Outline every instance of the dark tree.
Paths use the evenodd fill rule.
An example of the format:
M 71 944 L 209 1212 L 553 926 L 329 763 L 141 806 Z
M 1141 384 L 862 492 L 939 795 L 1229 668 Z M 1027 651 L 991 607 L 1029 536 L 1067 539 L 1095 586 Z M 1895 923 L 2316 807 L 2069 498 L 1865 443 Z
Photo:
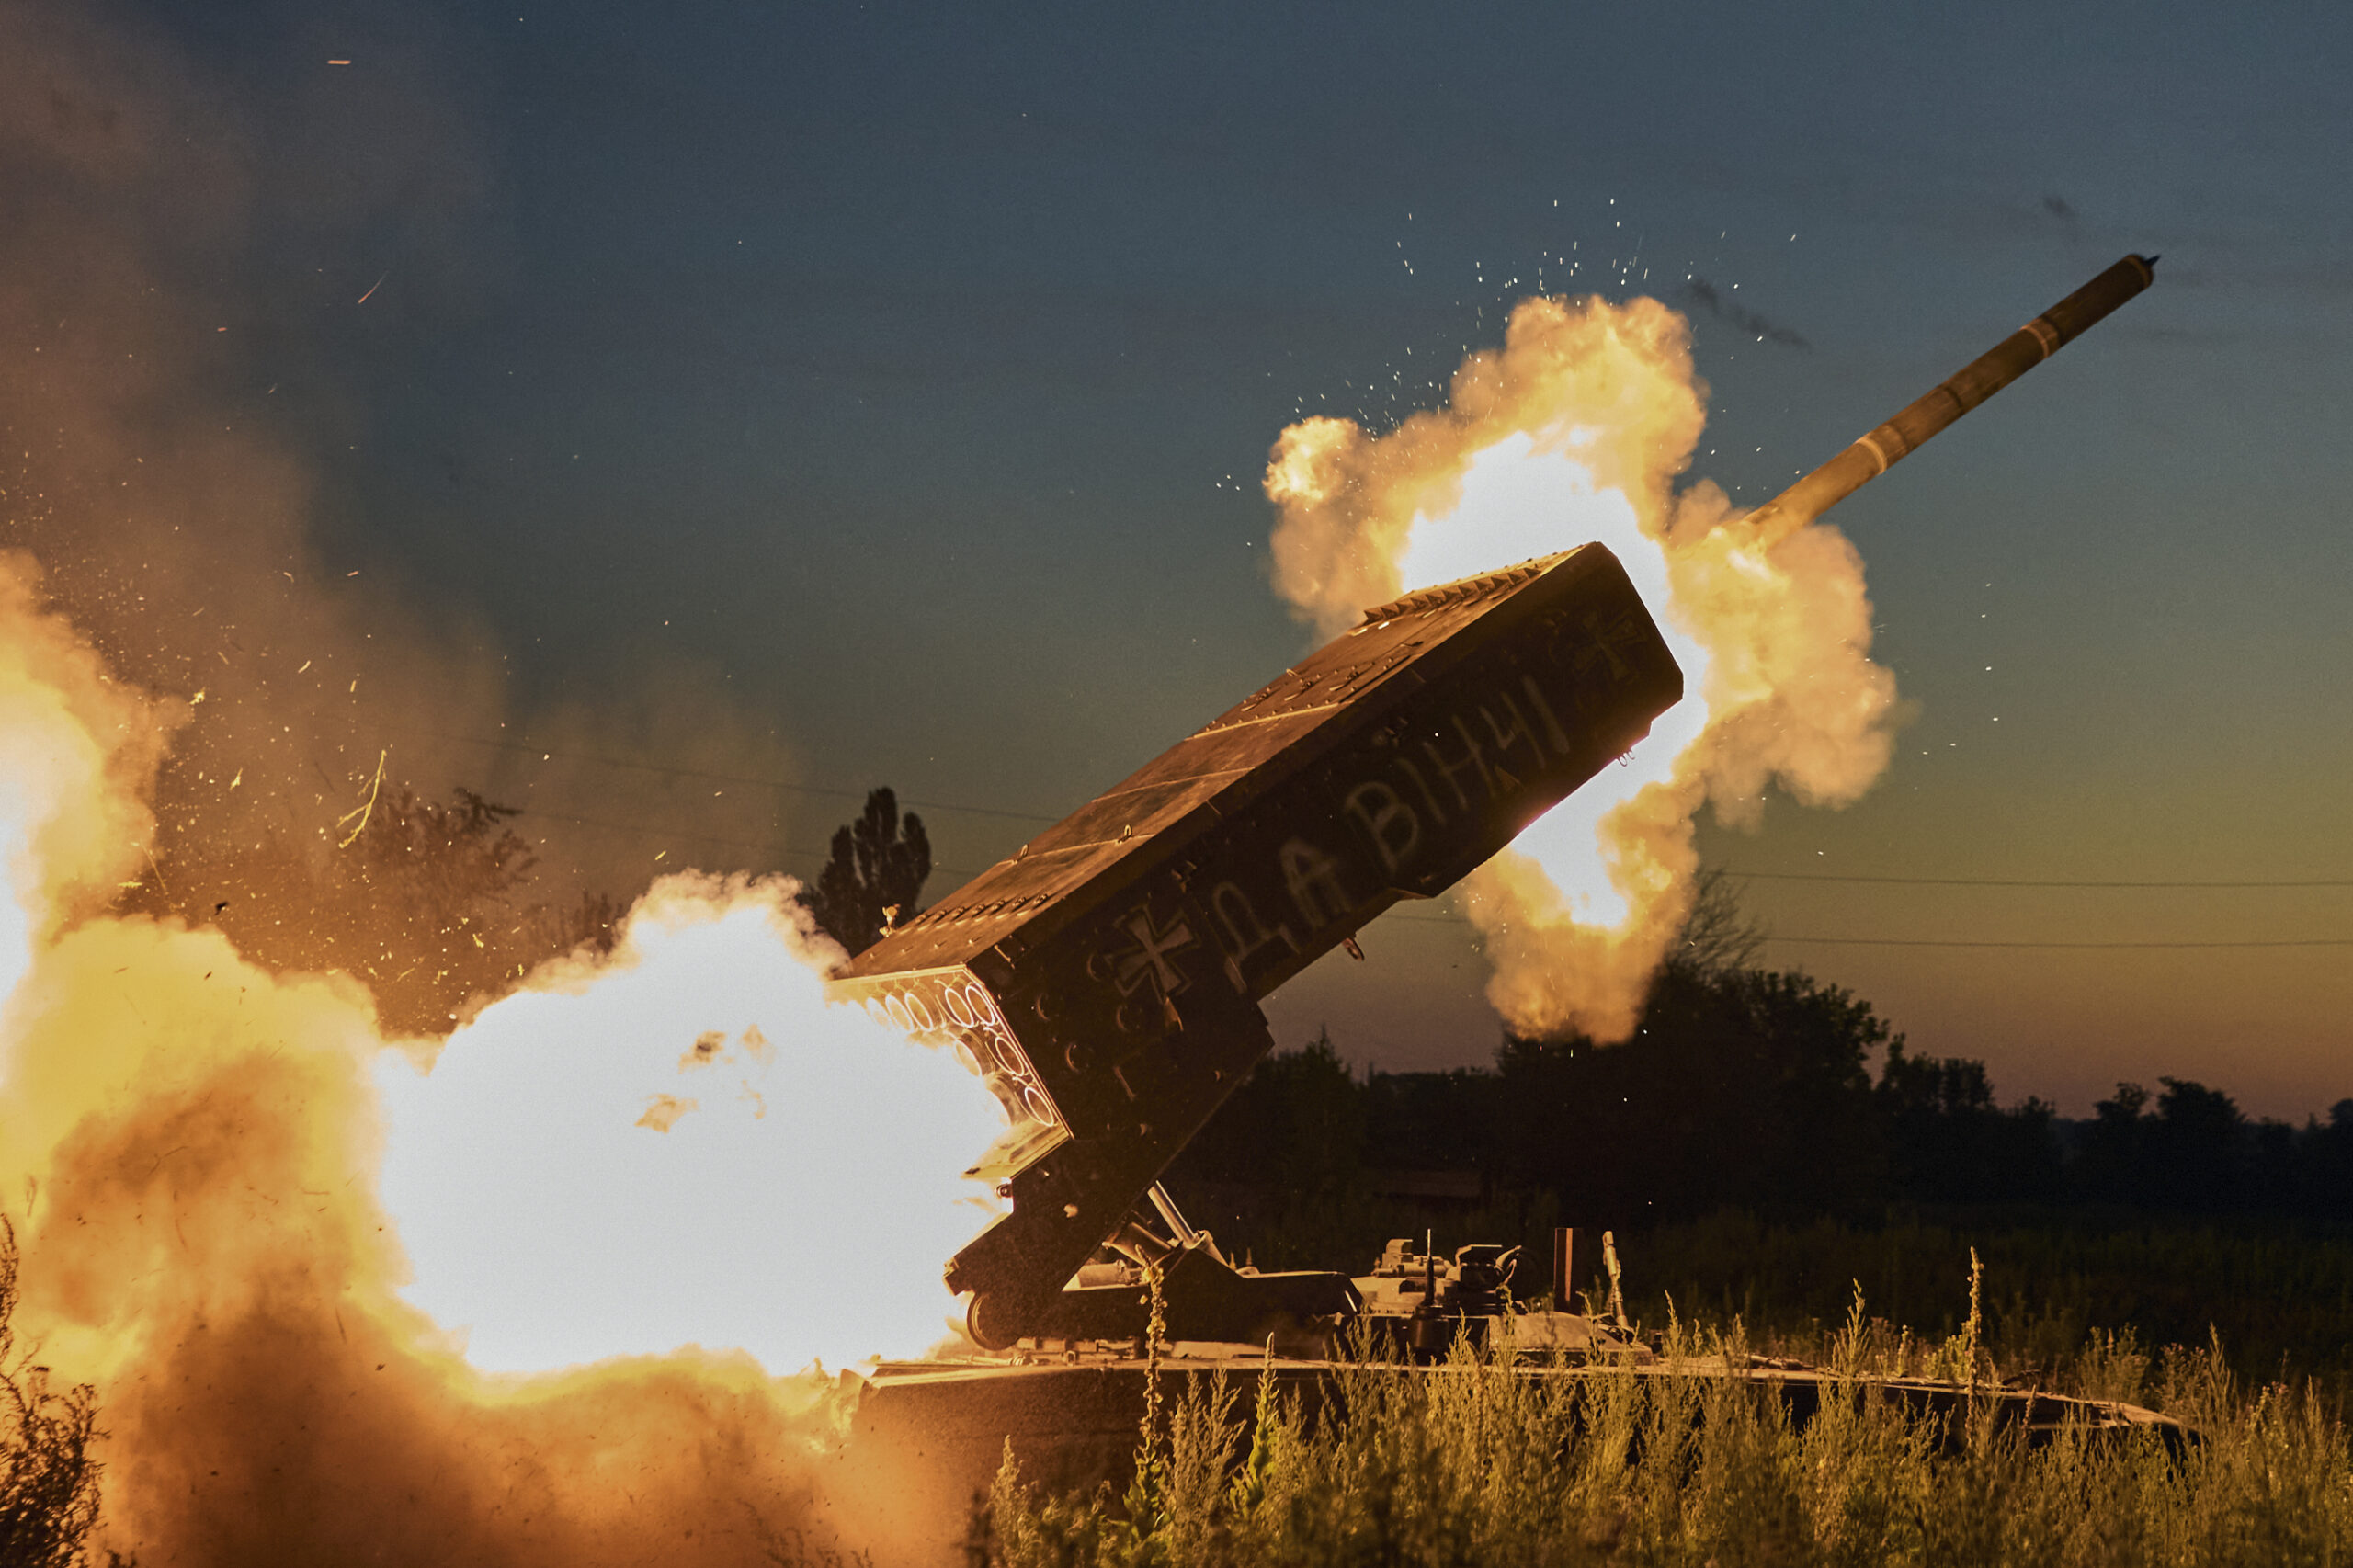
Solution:
M 1378 1073 L 1369 1075 L 1364 1090 L 1367 1105 L 1366 1165 L 1375 1167 L 1487 1172 L 1498 1165 L 1495 1132 L 1502 1119 L 1499 1081 L 1492 1071 L 1460 1068 L 1442 1072 Z
M 815 922 L 853 957 L 880 939 L 885 930 L 921 913 L 918 899 L 932 865 L 927 835 L 920 818 L 910 812 L 902 819 L 892 790 L 885 786 L 870 791 L 860 818 L 837 829 L 831 844 L 830 858 L 806 898 Z
M 541 961 L 585 945 L 609 949 L 619 907 L 609 899 L 588 893 L 568 907 L 550 907 L 529 896 L 535 859 L 530 846 L 510 824 L 519 812 L 460 786 L 447 805 L 420 798 L 407 786 L 381 778 L 363 783 L 358 805 L 339 820 L 292 832 L 270 831 L 250 844 L 183 833 L 172 835 L 146 878 L 122 893 L 121 908 L 216 926 L 250 960 L 274 971 L 338 971 L 368 986 L 387 1029 L 414 1035 L 443 1035 Z
M 2226 1210 L 2243 1207 L 2250 1197 L 2254 1142 L 2248 1123 L 2229 1095 L 2192 1081 L 2161 1076 L 2148 1167 L 2143 1174 L 2144 1201 L 2177 1210 Z
M 1585 1222 L 1629 1227 L 1739 1204 L 1769 1212 L 1834 1213 L 1866 1209 L 1884 1191 L 1885 1151 L 1867 1061 L 1893 1036 L 1866 1002 L 1801 974 L 1736 971 L 1716 977 L 1671 967 L 1661 974 L 1632 1039 L 1604 1048 L 1586 1039 L 1506 1040 L 1498 1053 L 1498 1143 L 1506 1172 L 1518 1182 L 1572 1197 Z
M 2310 1191 L 2313 1176 L 2293 1169 L 2300 1156 L 2294 1131 L 2277 1123 L 2251 1124 L 2227 1094 L 2191 1081 L 2165 1077 L 2161 1093 L 2153 1097 L 2142 1085 L 2121 1082 L 2113 1099 L 2097 1102 L 2095 1119 L 2078 1128 L 2075 1184 L 2083 1198 L 2143 1210 L 2196 1212 L 2229 1211 L 2287 1203 L 2300 1186 Z M 2315 1172 L 2325 1159 L 2326 1150 L 2315 1129 L 2303 1139 L 2302 1159 Z
M 1664 970 L 1700 978 L 1720 978 L 1754 967 L 1756 955 L 1768 938 L 1767 929 L 1740 906 L 1737 889 L 1720 868 L 1706 868 L 1694 880 L 1692 903 L 1680 932 L 1662 960 Z
M 2301 1200 L 2307 1212 L 2336 1219 L 2353 1218 L 2353 1099 L 2342 1099 L 2331 1106 L 2325 1124 L 2315 1119 L 2306 1130 L 2302 1141 L 2305 1157 Z
M 2042 1201 L 2056 1198 L 2062 1175 L 2052 1108 L 2034 1097 L 2006 1110 L 1995 1105 L 1993 1087 L 1982 1061 L 1907 1055 L 1901 1035 L 1890 1040 L 1876 1094 L 1887 1125 L 1894 1194 L 1910 1200 L 1943 1203 Z
M 1260 1062 L 1226 1103 L 1179 1155 L 1171 1172 L 1179 1181 L 1256 1187 L 1291 1194 L 1327 1193 L 1352 1185 L 1359 1176 L 1366 1151 L 1365 1094 L 1324 1030 L 1299 1051 L 1273 1053 Z
M 85 1562 L 84 1543 L 99 1518 L 98 1466 L 89 1452 L 97 1437 L 95 1395 L 89 1385 L 78 1385 L 61 1394 L 51 1391 L 46 1367 L 26 1365 L 15 1354 L 9 1321 L 17 1300 L 18 1255 L 12 1225 L 0 1216 L 0 1562 L 14 1568 L 72 1568 Z

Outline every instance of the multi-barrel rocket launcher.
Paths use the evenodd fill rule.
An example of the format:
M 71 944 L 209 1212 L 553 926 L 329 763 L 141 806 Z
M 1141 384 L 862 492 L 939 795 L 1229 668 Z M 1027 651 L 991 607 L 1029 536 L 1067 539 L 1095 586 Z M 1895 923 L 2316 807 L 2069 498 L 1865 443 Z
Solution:
M 1435 1327 L 1503 1311 L 1511 1259 L 1492 1247 L 1467 1249 L 1449 1266 L 1397 1246 L 1372 1277 L 1237 1269 L 1185 1221 L 1157 1178 L 1272 1045 L 1259 1001 L 1397 902 L 1440 894 L 1640 739 L 1683 692 L 1682 675 L 1617 559 L 1596 543 L 1389 602 L 1120 783 L 855 958 L 831 989 L 921 1040 L 952 1045 L 1003 1101 L 1010 1126 L 972 1173 L 993 1182 L 1010 1208 L 947 1263 L 948 1286 L 971 1297 L 968 1331 L 985 1348 L 1029 1340 L 1126 1341 L 1146 1331 L 1142 1267 L 1159 1268 L 1167 1338 L 1260 1343 L 1272 1328 L 1373 1317 L 1427 1345 Z M 2130 255 L 1753 514 L 1748 525 L 1770 530 L 1802 527 L 2149 285 L 2154 259 Z

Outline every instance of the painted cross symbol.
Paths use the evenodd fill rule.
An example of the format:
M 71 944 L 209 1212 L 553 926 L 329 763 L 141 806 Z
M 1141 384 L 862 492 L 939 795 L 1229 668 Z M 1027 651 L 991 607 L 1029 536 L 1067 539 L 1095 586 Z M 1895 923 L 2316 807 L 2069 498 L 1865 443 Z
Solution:
M 1181 917 L 1164 932 L 1155 925 L 1148 907 L 1139 906 L 1121 925 L 1137 940 L 1138 949 L 1120 956 L 1115 983 L 1122 995 L 1133 994 L 1149 974 L 1164 996 L 1178 994 L 1188 984 L 1188 977 L 1166 956 L 1193 946 L 1196 938 Z
M 1627 618 L 1621 618 L 1605 626 L 1597 614 L 1588 612 L 1585 618 L 1585 626 L 1593 637 L 1595 648 L 1611 667 L 1613 678 L 1622 679 L 1631 673 L 1630 666 L 1619 656 L 1618 648 L 1641 642 L 1641 633 Z

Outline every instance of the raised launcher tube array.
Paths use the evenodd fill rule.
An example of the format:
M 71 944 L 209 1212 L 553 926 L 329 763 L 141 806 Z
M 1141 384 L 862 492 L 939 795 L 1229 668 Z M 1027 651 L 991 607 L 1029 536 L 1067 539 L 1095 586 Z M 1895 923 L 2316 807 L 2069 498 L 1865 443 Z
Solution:
M 1259 1000 L 1401 899 L 1434 897 L 1635 743 L 1682 694 L 1682 676 L 1617 560 L 1597 544 L 1417 593 L 1367 612 L 1361 623 L 851 961 L 830 989 L 919 1039 L 953 1046 L 1006 1105 L 1010 1127 L 972 1172 L 995 1183 L 1012 1207 L 947 1264 L 949 1288 L 973 1295 L 967 1324 L 976 1342 L 1131 1339 L 1145 1332 L 1145 1304 L 1131 1267 L 1090 1260 L 1101 1249 L 1161 1267 L 1168 1338 L 1262 1342 L 1270 1327 L 1381 1312 L 1339 1273 L 1262 1274 L 1232 1267 L 1155 1185 L 1162 1171 L 1271 1047 Z M 1766 529 L 1801 527 L 2148 285 L 2152 262 L 2125 258 L 1752 516 Z
M 1013 1207 L 949 1263 L 949 1287 L 975 1294 L 968 1321 L 976 1341 L 995 1347 L 1023 1337 L 1129 1338 L 1143 1329 L 1133 1285 L 1068 1280 L 1106 1243 L 1141 1261 L 1161 1262 L 1174 1336 L 1257 1339 L 1272 1321 L 1342 1317 L 1358 1306 L 1340 1274 L 1263 1275 L 1233 1269 L 1165 1202 L 1144 1203 L 1161 1172 L 1272 1045 L 1257 1001 L 1398 901 L 1442 892 L 1634 742 L 1682 695 L 1682 676 L 1618 561 L 1593 545 L 1412 596 L 1369 612 L 1361 623 L 855 960 L 832 988 L 919 1037 L 952 1041 L 1003 1100 L 1013 1124 L 975 1172 L 997 1184 Z

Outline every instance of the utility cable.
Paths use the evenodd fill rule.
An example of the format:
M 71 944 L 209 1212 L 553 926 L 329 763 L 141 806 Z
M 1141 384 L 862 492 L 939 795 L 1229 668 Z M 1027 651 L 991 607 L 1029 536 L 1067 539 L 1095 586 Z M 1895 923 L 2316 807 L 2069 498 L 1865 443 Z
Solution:
M 2353 938 L 2312 938 L 2209 941 L 2079 941 L 1925 939 L 1768 935 L 1763 941 L 1798 944 L 1959 949 L 2154 950 L 2245 949 L 2353 947 Z M 517 814 L 653 837 L 698 841 L 755 850 L 807 862 L 823 860 L 824 857 L 773 842 L 745 840 L 718 835 L 662 829 L 527 809 Z M 1467 926 L 1472 922 L 1463 914 L 1415 914 L 1393 908 L 1381 918 L 1392 922 Z M 968 878 L 981 873 L 973 869 L 935 864 L 933 872 Z M 2225 884 L 2268 886 L 2302 884 Z
M 1874 885 L 2118 890 L 2285 890 L 2353 888 L 2353 879 L 2232 880 L 2084 880 L 1915 877 L 1871 874 L 1727 870 L 1723 874 L 1747 881 L 1778 881 Z M 2200 941 L 2066 941 L 1768 936 L 1763 940 L 1789 944 L 1961 949 L 2114 950 L 2209 950 L 2348 947 L 2353 938 Z M 426 732 L 437 739 L 481 746 L 642 772 L 863 801 L 864 791 L 678 767 L 552 750 L 522 743 Z M 805 862 L 823 860 L 817 853 L 771 842 L 585 818 L 526 807 L 517 814 L 652 837 L 667 837 L 756 850 Z M 918 808 L 1042 823 L 1060 820 L 1043 814 L 930 801 L 907 800 L 905 804 Z M 1461 914 L 1416 915 L 1392 912 L 1388 918 L 1407 923 L 1468 925 Z M 974 869 L 936 865 L 933 871 L 963 878 L 980 874 Z
M 785 780 L 711 772 L 562 751 L 524 743 L 455 735 L 432 732 L 415 732 L 435 739 L 488 748 L 580 761 L 610 767 L 710 781 L 733 783 L 801 793 L 864 801 L 868 790 L 811 785 Z M 1051 824 L 1061 818 L 1027 812 L 902 798 L 902 804 L 924 809 Z
M 1757 880 L 1936 886 L 1975 886 L 2006 888 L 2100 889 L 2301 889 L 2353 887 L 2353 879 L 2211 881 L 2101 881 L 1916 877 L 1881 875 L 1750 871 L 1726 869 L 1723 874 L 1744 880 Z
M 518 808 L 516 812 L 517 820 L 536 818 L 606 829 L 656 839 L 671 838 L 690 840 L 763 851 L 779 857 L 822 863 L 829 858 L 824 854 L 769 841 L 745 840 L 724 835 L 591 819 L 528 808 Z M 934 864 L 932 871 L 970 878 L 980 873 L 972 869 Z
M 1763 941 L 1825 945 L 1976 949 L 2224 949 L 2353 947 L 2353 938 L 2304 938 L 2210 941 L 2063 941 L 2031 940 L 1958 940 L 1823 937 L 1782 937 L 1768 935 Z
M 1778 881 L 1917 886 L 2075 889 L 2162 890 L 2185 889 L 2239 890 L 2353 888 L 2353 878 L 2257 880 L 2082 880 L 1972 878 L 1746 870 L 1726 868 L 1723 874 L 1746 881 Z M 862 801 L 867 790 L 678 767 L 546 748 L 522 742 L 418 732 L 444 741 L 654 774 L 780 790 L 792 792 Z M 1037 812 L 902 797 L 903 804 L 921 809 L 1052 824 L 1063 818 Z M 619 829 L 624 824 L 596 824 Z M 713 840 L 742 844 L 741 840 Z

